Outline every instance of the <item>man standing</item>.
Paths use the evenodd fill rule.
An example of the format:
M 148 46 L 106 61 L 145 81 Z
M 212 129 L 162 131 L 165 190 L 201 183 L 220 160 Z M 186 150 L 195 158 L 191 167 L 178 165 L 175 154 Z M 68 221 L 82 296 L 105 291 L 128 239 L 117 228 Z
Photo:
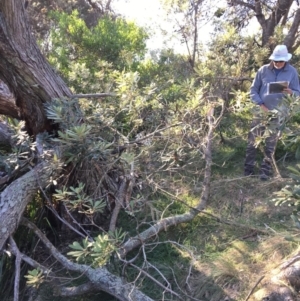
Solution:
M 255 108 L 254 117 L 251 125 L 251 129 L 248 135 L 248 142 L 246 150 L 246 156 L 244 168 L 244 175 L 247 176 L 254 175 L 254 170 L 257 147 L 256 146 L 255 141 L 257 137 L 262 137 L 265 132 L 265 126 L 263 123 L 262 115 L 269 115 L 264 113 L 274 109 L 286 94 L 290 95 L 299 96 L 300 94 L 299 77 L 296 69 L 288 63 L 292 56 L 288 51 L 286 45 L 277 45 L 269 59 L 272 61 L 268 64 L 263 66 L 258 70 L 250 89 L 250 97 L 253 103 L 256 104 Z M 275 130 L 271 131 L 265 141 L 264 158 L 261 164 L 259 174 L 261 180 L 266 180 L 270 177 L 272 169 L 272 158 L 275 152 L 278 136 L 278 128 L 279 122 L 278 117 L 272 117 L 271 121 Z M 278 93 L 270 94 L 268 89 L 271 82 L 287 82 L 288 84 L 286 88 L 284 88 L 282 93 Z

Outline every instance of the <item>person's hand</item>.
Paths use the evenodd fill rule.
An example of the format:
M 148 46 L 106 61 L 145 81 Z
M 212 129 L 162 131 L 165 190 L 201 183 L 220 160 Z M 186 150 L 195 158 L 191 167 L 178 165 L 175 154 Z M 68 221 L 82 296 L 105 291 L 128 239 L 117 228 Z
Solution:
M 293 91 L 289 88 L 286 88 L 282 91 L 287 94 L 292 95 Z
M 261 104 L 260 107 L 261 107 L 263 111 L 267 112 L 270 110 L 263 104 Z

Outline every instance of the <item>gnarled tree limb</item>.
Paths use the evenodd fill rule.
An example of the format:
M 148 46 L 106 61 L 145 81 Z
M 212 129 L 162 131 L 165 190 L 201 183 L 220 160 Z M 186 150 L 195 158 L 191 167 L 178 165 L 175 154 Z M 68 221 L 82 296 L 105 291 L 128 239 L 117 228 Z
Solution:
M 58 260 L 66 269 L 84 274 L 89 279 L 90 283 L 88 286 L 92 285 L 100 291 L 104 291 L 108 293 L 116 298 L 121 301 L 153 301 L 153 300 L 140 291 L 133 285 L 129 284 L 124 281 L 119 277 L 114 275 L 108 271 L 105 267 L 93 268 L 87 265 L 74 263 L 69 260 L 57 250 L 47 238 L 35 225 L 24 218 L 22 218 L 21 224 L 27 227 L 33 231 L 41 240 L 54 258 Z M 61 294 L 67 294 L 65 287 Z
M 3 248 L 6 241 L 14 232 L 18 226 L 20 220 L 28 203 L 32 200 L 41 184 L 44 188 L 48 182 L 50 177 L 53 172 L 50 162 L 44 161 L 36 166 L 31 170 L 27 173 L 13 182 L 8 186 L 5 189 L 0 195 L 0 250 Z

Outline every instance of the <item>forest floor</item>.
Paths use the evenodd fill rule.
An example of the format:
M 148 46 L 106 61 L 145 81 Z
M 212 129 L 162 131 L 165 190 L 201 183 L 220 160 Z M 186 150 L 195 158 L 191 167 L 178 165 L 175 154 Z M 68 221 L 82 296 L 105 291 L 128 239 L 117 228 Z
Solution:
M 195 248 L 198 258 L 196 266 L 199 273 L 195 277 L 192 291 L 194 292 L 193 296 L 200 300 L 219 301 L 233 300 L 238 301 L 254 300 L 253 293 L 263 286 L 264 279 L 289 256 L 295 252 L 299 251 L 300 231 L 291 217 L 296 208 L 285 204 L 281 206 L 276 205 L 276 193 L 287 185 L 292 183 L 287 166 L 293 166 L 297 163 L 292 160 L 288 161 L 278 160 L 278 167 L 282 176 L 274 177 L 267 181 L 261 181 L 257 176 L 243 177 L 243 152 L 237 156 L 233 156 L 223 167 L 220 163 L 213 169 L 213 178 L 211 184 L 210 199 L 206 212 L 211 212 L 211 216 L 199 215 L 198 227 L 189 232 L 188 238 Z M 204 217 L 207 221 L 203 222 Z
M 296 226 L 291 217 L 295 208 L 287 205 L 277 206 L 275 201 L 276 193 L 291 181 L 287 166 L 296 164 L 292 160 L 288 162 L 279 161 L 278 166 L 283 177 L 275 177 L 267 181 L 262 181 L 257 177 L 243 177 L 243 160 L 244 152 L 235 155 L 229 156 L 226 162 L 215 158 L 213 167 L 209 201 L 206 210 L 198 214 L 192 222 L 168 229 L 165 233 L 161 233 L 159 241 L 176 241 L 177 245 L 171 243 L 167 244 L 162 243 L 149 252 L 147 259 L 159 269 L 172 284 L 172 289 L 178 293 L 186 294 L 183 300 L 220 301 L 245 301 L 251 300 L 253 293 L 262 286 L 263 280 L 269 273 L 289 256 L 299 249 L 300 231 Z M 193 185 L 182 187 L 176 191 L 185 204 L 177 204 L 168 208 L 171 214 L 181 213 L 187 210 L 186 204 L 193 206 L 198 202 L 201 191 L 201 182 L 193 181 Z M 92 301 L 96 300 L 109 301 L 116 301 L 116 299 L 104 293 L 99 293 L 73 298 L 62 298 L 50 296 L 47 286 L 43 286 L 42 301 Z M 156 301 L 165 300 L 178 300 L 173 296 L 165 297 L 153 282 L 145 279 L 140 282 L 142 290 Z M 118 224 L 126 231 L 135 230 L 137 222 L 133 219 L 128 222 L 128 216 L 122 223 L 122 213 Z M 135 273 L 127 269 L 127 277 L 134 279 Z M 157 279 L 161 281 L 159 275 Z

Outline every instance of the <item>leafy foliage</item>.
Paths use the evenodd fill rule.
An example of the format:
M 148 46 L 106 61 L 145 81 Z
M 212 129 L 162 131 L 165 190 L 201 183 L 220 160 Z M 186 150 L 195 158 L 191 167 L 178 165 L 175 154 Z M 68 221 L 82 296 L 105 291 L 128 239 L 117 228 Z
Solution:
M 93 266 L 98 267 L 106 264 L 111 256 L 117 249 L 117 248 L 123 240 L 126 234 L 119 229 L 114 232 L 110 232 L 107 234 L 102 234 L 97 236 L 93 241 L 89 241 L 88 238 L 83 239 L 81 244 L 76 241 L 72 243 L 69 247 L 75 251 L 68 252 L 68 255 L 74 257 L 78 262 L 90 264 Z
M 27 285 L 37 288 L 40 286 L 40 285 L 44 280 L 43 272 L 42 271 L 38 269 L 35 269 L 27 272 L 29 273 L 26 276 L 25 274 L 25 278 L 27 278 Z
M 114 69 L 121 70 L 125 68 L 131 69 L 144 55 L 146 46 L 145 41 L 148 36 L 145 30 L 136 26 L 133 22 L 128 22 L 121 18 L 112 19 L 111 17 L 103 17 L 95 27 L 88 28 L 84 21 L 80 18 L 77 11 L 73 11 L 70 15 L 58 12 L 52 12 L 51 16 L 56 23 L 56 27 L 52 30 L 51 39 L 52 49 L 48 54 L 48 58 L 50 62 L 63 76 L 74 90 L 88 93 L 92 93 L 90 88 L 93 84 L 99 90 L 100 86 L 96 83 L 100 80 L 105 82 L 109 81 L 109 75 L 108 70 L 111 63 L 114 67 Z M 89 83 L 89 90 L 84 89 L 84 82 L 88 79 Z
M 58 189 L 53 195 L 56 200 L 66 202 L 70 209 L 71 210 L 79 209 L 79 213 L 90 214 L 95 214 L 96 212 L 100 212 L 102 213 L 106 205 L 106 203 L 101 200 L 94 200 L 90 197 L 84 192 L 84 188 L 85 184 L 81 183 L 80 182 L 77 188 L 70 186 L 68 191 L 65 187 L 61 190 Z

